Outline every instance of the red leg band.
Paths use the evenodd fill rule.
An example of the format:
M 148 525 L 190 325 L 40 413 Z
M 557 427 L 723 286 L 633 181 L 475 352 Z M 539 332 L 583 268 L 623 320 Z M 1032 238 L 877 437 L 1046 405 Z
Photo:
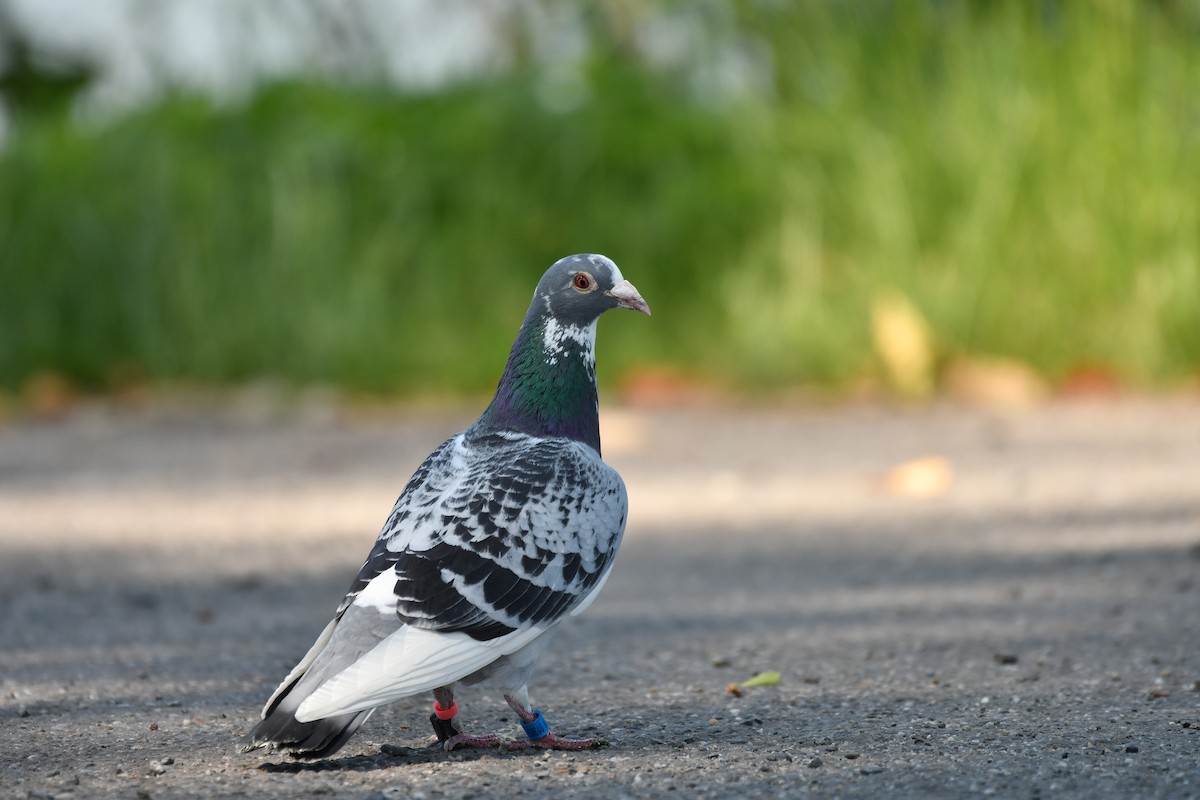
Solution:
M 452 701 L 451 706 L 447 709 L 443 709 L 435 700 L 434 707 L 434 713 L 438 719 L 444 721 L 452 719 L 459 711 L 456 701 Z

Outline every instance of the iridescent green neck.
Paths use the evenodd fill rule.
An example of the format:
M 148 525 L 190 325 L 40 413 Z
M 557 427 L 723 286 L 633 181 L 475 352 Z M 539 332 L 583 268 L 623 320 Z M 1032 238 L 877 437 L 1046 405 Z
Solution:
M 518 334 L 493 400 L 480 419 L 480 424 L 491 427 L 516 430 L 539 436 L 562 436 L 584 442 L 600 452 L 597 393 L 594 366 L 595 320 L 585 328 L 562 325 L 545 313 L 536 314 L 531 311 Z

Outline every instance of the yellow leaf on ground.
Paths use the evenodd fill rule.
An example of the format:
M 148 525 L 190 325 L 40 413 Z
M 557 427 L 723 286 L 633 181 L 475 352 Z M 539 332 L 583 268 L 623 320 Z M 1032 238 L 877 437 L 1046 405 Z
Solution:
M 891 388 L 901 396 L 912 399 L 920 399 L 930 395 L 934 387 L 934 353 L 933 334 L 929 324 L 907 297 L 897 291 L 877 297 L 871 307 L 872 331 L 875 350 L 883 366 Z
M 890 495 L 918 498 L 931 498 L 943 496 L 948 491 L 953 479 L 953 469 L 948 460 L 938 456 L 926 456 L 901 463 L 889 471 L 884 479 L 884 490 Z

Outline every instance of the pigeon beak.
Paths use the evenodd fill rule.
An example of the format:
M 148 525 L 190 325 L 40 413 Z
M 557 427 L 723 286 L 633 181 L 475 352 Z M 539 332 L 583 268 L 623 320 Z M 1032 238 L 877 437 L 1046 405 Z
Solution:
M 622 279 L 615 284 L 611 290 L 604 293 L 617 300 L 619 307 L 630 309 L 643 313 L 649 316 L 651 312 L 650 308 L 637 290 L 629 281 Z

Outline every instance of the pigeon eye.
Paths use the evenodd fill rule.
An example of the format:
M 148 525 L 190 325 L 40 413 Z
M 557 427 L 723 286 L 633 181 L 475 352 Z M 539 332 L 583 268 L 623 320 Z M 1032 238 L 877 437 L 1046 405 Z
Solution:
M 592 288 L 592 280 L 586 273 L 579 273 L 574 276 L 573 283 L 575 288 L 581 291 L 586 291 Z

